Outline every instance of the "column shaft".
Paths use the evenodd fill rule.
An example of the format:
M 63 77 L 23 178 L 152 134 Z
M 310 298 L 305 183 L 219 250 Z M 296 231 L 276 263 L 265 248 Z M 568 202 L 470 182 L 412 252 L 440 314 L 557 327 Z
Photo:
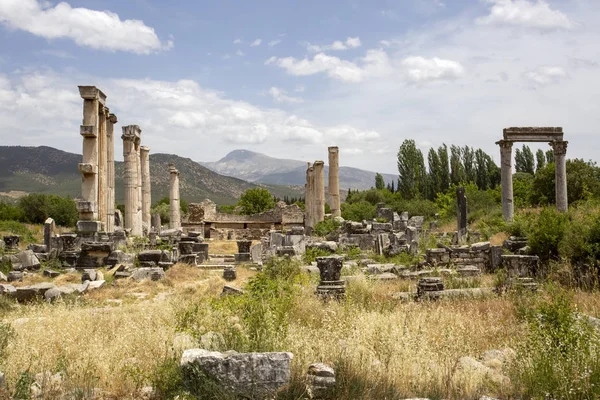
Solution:
M 329 192 L 329 203 L 331 211 L 332 217 L 341 216 L 340 198 L 339 187 L 339 151 L 338 147 L 328 147 L 329 159 L 329 178 L 328 186 Z
M 513 221 L 514 217 L 513 185 L 512 176 L 512 142 L 503 140 L 496 143 L 500 145 L 501 157 L 501 180 L 502 202 L 502 208 L 503 216 L 506 221 Z
M 80 133 L 83 137 L 82 161 L 79 165 L 79 169 L 82 176 L 82 183 L 81 196 L 82 202 L 78 204 L 79 220 L 86 221 L 92 221 L 97 220 L 98 214 L 98 120 L 100 103 L 98 89 L 90 86 L 79 86 L 80 96 L 84 99 L 83 108 L 83 119 Z
M 107 212 L 105 230 L 108 232 L 114 232 L 115 212 L 115 184 L 114 161 L 114 125 L 117 121 L 115 114 L 110 114 L 108 119 L 107 130 L 107 198 Z
M 179 172 L 172 163 L 169 167 L 170 177 L 170 229 L 177 229 L 181 227 L 180 205 L 179 178 Z
M 101 107 L 99 111 L 99 120 L 98 127 L 99 125 L 98 144 L 98 220 L 103 223 L 105 232 L 107 230 L 106 223 L 108 211 L 107 206 L 107 150 L 108 146 L 107 131 L 107 123 L 108 109 L 105 107 Z
M 129 229 L 132 236 L 141 236 L 141 226 L 136 223 L 138 212 L 138 192 L 139 188 L 138 184 L 139 144 L 141 131 L 137 125 L 123 126 L 123 144 L 124 166 L 125 171 L 124 178 L 124 195 L 125 205 L 124 228 Z
M 147 227 L 148 231 L 150 230 L 151 222 L 150 205 L 151 207 L 151 188 L 150 177 L 149 154 L 150 149 L 146 146 L 142 146 L 140 155 L 142 176 L 142 220 L 143 224 Z
M 555 182 L 556 204 L 557 210 L 561 212 L 568 212 L 568 206 L 567 180 L 566 169 L 566 154 L 568 142 L 566 141 L 559 142 L 552 142 L 551 145 L 553 148 L 555 163 Z
M 309 232 L 314 226 L 313 219 L 313 197 L 314 179 L 313 168 L 309 162 L 306 173 L 305 198 L 305 229 Z
M 314 164 L 314 173 L 315 177 L 314 182 L 315 182 L 314 197 L 315 220 L 314 222 L 315 224 L 324 220 L 325 212 L 325 197 L 324 174 L 324 161 L 316 161 Z

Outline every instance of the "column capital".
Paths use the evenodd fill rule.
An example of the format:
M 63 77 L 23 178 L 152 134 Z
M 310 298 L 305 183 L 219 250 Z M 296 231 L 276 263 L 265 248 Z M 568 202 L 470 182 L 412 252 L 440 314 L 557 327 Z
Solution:
M 94 86 L 78 86 L 81 97 L 85 100 L 98 100 L 103 106 L 106 101 L 106 96 L 101 90 Z
M 337 154 L 339 152 L 339 148 L 336 146 L 332 146 L 328 147 L 328 153 L 333 153 Z
M 125 141 L 131 141 L 135 143 L 135 144 L 139 144 L 141 137 L 141 130 L 139 126 L 135 125 L 128 125 L 130 126 L 126 126 L 122 127 L 123 134 L 121 138 Z
M 557 155 L 566 155 L 567 147 L 568 145 L 568 141 L 554 141 L 549 143 L 549 144 L 553 149 L 554 154 Z
M 169 166 L 169 170 L 170 174 L 175 174 L 179 175 L 179 171 L 178 171 L 173 163 L 170 163 Z
M 111 113 L 108 118 L 108 121 L 113 124 L 116 124 L 118 121 L 117 116 L 115 114 Z
M 140 152 L 143 153 L 149 153 L 150 149 L 148 146 L 140 146 Z
M 505 140 L 501 140 L 495 143 L 500 146 L 501 152 L 502 150 L 507 151 L 512 151 L 513 143 L 512 141 Z

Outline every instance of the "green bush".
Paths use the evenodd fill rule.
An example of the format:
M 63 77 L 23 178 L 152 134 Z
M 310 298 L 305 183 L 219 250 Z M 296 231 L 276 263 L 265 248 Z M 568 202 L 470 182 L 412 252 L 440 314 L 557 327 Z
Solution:
M 43 224 L 48 217 L 52 217 L 57 225 L 68 227 L 74 227 L 78 219 L 78 212 L 74 200 L 69 198 L 54 195 L 33 193 L 19 199 L 18 205 L 21 209 L 23 213 L 24 222 Z
M 340 223 L 339 223 L 333 218 L 329 217 L 322 221 L 317 223 L 314 228 L 313 234 L 317 236 L 324 237 L 331 233 L 336 231 L 340 227 Z
M 275 204 L 273 197 L 268 190 L 261 188 L 255 188 L 253 189 L 248 189 L 240 198 L 238 204 L 241 208 L 241 214 L 246 215 L 250 215 L 260 213 L 268 210 L 274 208 Z
M 342 203 L 341 207 L 342 217 L 346 220 L 361 222 L 361 221 L 366 220 L 373 219 L 376 215 L 376 206 L 364 200 L 356 203 Z
M 511 369 L 511 378 L 520 398 L 541 399 L 585 399 L 600 398 L 600 336 L 587 320 L 576 313 L 572 294 L 563 289 L 549 287 L 549 298 L 538 299 L 524 315 L 527 325 L 527 336 L 525 342 L 517 350 L 517 357 Z
M 2 201 L 0 204 L 0 220 L 11 221 L 23 221 L 24 217 L 22 209 L 15 204 L 7 203 L 9 202 Z
M 553 259 L 558 259 L 559 255 L 559 245 L 564 235 L 569 220 L 567 214 L 558 212 L 554 207 L 547 207 L 540 212 L 539 216 L 533 223 L 531 227 L 531 231 L 528 237 L 528 244 L 534 254 L 538 255 L 542 261 L 547 262 Z
M 10 234 L 17 235 L 21 236 L 21 242 L 34 242 L 35 238 L 33 232 L 29 229 L 23 223 L 15 221 L 0 221 L 0 232 L 5 232 Z
M 315 261 L 317 257 L 330 256 L 332 253 L 329 251 L 323 249 L 313 248 L 307 248 L 303 256 L 303 261 L 308 264 L 309 264 Z

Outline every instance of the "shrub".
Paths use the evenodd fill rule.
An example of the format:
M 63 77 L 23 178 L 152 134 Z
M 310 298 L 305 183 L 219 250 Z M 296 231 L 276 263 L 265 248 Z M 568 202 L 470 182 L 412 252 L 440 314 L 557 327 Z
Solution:
M 0 202 L 0 220 L 11 221 L 20 221 L 24 220 L 24 216 L 21 208 L 14 204 L 9 203 L 4 201 Z
M 531 227 L 531 231 L 528 237 L 528 243 L 533 253 L 539 256 L 541 260 L 546 262 L 552 259 L 557 259 L 559 255 L 558 247 L 563 237 L 568 221 L 568 215 L 558 212 L 555 208 L 549 207 L 543 209 L 540 214 Z
M 315 248 L 307 248 L 303 256 L 303 261 L 308 264 L 309 264 L 315 261 L 317 257 L 328 256 L 332 254 L 331 252 L 323 249 Z
M 346 220 L 356 221 L 359 222 L 365 220 L 373 219 L 376 215 L 376 206 L 366 201 L 362 201 L 355 203 L 344 203 L 341 205 L 342 217 Z
M 43 224 L 48 217 L 53 218 L 58 226 L 74 227 L 78 219 L 78 214 L 74 200 L 69 198 L 54 195 L 34 193 L 19 199 L 18 205 L 21 209 L 23 214 L 24 222 Z
M 527 326 L 527 339 L 517 352 L 517 357 L 511 370 L 512 380 L 523 398 L 544 399 L 571 399 L 600 398 L 600 338 L 597 331 L 592 328 L 587 320 L 576 314 L 572 294 L 563 289 L 550 287 L 548 298 L 538 300 L 525 315 Z
M 250 215 L 260 213 L 273 208 L 275 204 L 273 197 L 268 190 L 261 188 L 256 188 L 252 189 L 248 189 L 240 198 L 238 204 L 241 208 L 241 214 L 246 215 Z
M 317 236 L 324 237 L 331 233 L 336 231 L 340 227 L 340 223 L 339 223 L 333 218 L 326 218 L 325 220 L 317 223 L 314 228 L 313 233 Z
M 15 221 L 0 221 L 0 232 L 5 232 L 10 234 L 17 235 L 21 236 L 21 242 L 35 242 L 35 238 L 33 232 L 22 223 Z

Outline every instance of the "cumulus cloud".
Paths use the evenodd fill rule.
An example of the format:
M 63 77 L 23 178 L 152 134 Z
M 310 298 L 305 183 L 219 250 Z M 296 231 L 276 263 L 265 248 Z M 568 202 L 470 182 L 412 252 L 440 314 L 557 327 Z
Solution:
M 250 45 L 252 47 L 256 47 L 261 45 L 262 41 L 259 37 L 258 39 L 254 40 Z
M 236 52 L 236 55 L 239 56 L 243 56 L 245 55 L 242 51 L 238 49 Z
M 241 44 L 242 42 L 242 40 L 238 38 L 236 38 L 233 42 L 233 44 Z
M 543 66 L 531 71 L 525 72 L 525 78 L 532 84 L 536 86 L 542 86 L 559 83 L 562 80 L 567 77 L 567 73 L 563 68 L 555 66 Z
M 148 54 L 171 48 L 173 44 L 172 40 L 161 42 L 153 29 L 139 20 L 121 20 L 117 14 L 109 11 L 98 11 L 85 8 L 73 8 L 67 2 L 62 2 L 53 7 L 48 6 L 47 2 L 39 2 L 35 0 L 1 0 L 0 5 L 0 22 L 9 28 L 22 30 L 47 39 L 57 39 L 66 38 L 75 41 L 78 45 L 106 51 L 121 51 L 139 54 Z
M 279 39 L 275 39 L 277 40 L 273 40 L 268 43 L 269 48 L 270 47 L 273 47 L 281 43 L 281 40 Z
M 272 57 L 265 62 L 266 65 L 275 65 L 285 70 L 288 74 L 298 76 L 307 76 L 321 73 L 325 73 L 333 79 L 345 82 L 360 82 L 369 77 L 381 75 L 389 73 L 391 69 L 390 60 L 386 53 L 380 50 L 370 50 L 365 57 L 358 60 L 358 63 L 347 61 L 334 56 L 330 56 L 323 53 L 316 54 L 312 59 L 306 58 L 299 60 L 292 57 L 280 58 Z
M 402 66 L 406 69 L 406 73 L 408 80 L 414 83 L 422 83 L 434 81 L 453 80 L 461 77 L 464 73 L 464 68 L 459 62 L 442 59 L 436 57 L 430 58 L 426 58 L 418 56 L 411 56 L 406 58 L 402 62 Z
M 544 0 L 536 0 L 535 2 L 526 0 L 486 0 L 492 4 L 489 15 L 476 19 L 479 24 L 499 25 L 508 26 L 517 26 L 542 30 L 572 29 L 575 25 L 566 14 L 558 10 L 552 9 L 548 3 Z
M 1 136 L 0 144 L 21 145 L 39 145 L 44 144 L 75 152 L 81 152 L 81 140 L 78 132 L 81 116 L 82 101 L 76 86 L 82 83 L 102 82 L 100 87 L 108 96 L 107 105 L 118 117 L 120 125 L 138 124 L 142 127 L 144 143 L 154 152 L 170 152 L 200 160 L 214 158 L 215 153 L 223 153 L 223 146 L 228 145 L 278 143 L 287 148 L 292 143 L 302 146 L 322 146 L 333 138 L 341 144 L 373 140 L 379 133 L 350 126 L 327 125 L 316 123 L 279 109 L 258 107 L 247 102 L 233 100 L 216 91 L 204 88 L 193 80 L 163 81 L 144 79 L 109 79 L 71 73 L 58 73 L 49 71 L 22 73 L 0 74 L 0 131 L 14 133 L 9 137 Z M 285 102 L 294 99 L 279 88 L 271 92 Z M 189 143 L 202 143 L 202 153 Z M 29 121 L 25 126 L 21 121 Z
M 271 87 L 268 91 L 268 93 L 273 99 L 276 103 L 302 103 L 304 100 L 301 98 L 287 95 L 287 91 L 276 87 Z
M 335 51 L 339 51 L 357 48 L 361 46 L 361 42 L 359 37 L 349 37 L 344 41 L 335 41 L 328 45 L 323 45 L 323 46 L 307 43 L 307 50 L 311 52 L 317 52 L 330 51 L 328 50 Z

